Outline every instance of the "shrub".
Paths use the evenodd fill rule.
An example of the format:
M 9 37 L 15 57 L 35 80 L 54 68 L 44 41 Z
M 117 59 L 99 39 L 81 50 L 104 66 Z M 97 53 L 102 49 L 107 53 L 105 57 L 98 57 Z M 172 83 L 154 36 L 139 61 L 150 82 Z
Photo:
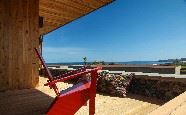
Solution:
M 102 71 L 104 72 L 99 73 L 99 75 L 97 83 L 97 90 L 101 92 L 109 94 L 115 96 L 125 97 L 127 92 L 128 86 L 129 86 L 132 79 L 134 75 L 135 74 L 125 75 L 119 75 L 109 74 L 108 72 Z

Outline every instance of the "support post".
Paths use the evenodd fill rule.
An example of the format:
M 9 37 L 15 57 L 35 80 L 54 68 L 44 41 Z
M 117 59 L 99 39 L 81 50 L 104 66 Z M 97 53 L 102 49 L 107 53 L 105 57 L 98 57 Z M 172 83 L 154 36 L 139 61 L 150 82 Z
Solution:
M 18 89 L 31 88 L 37 86 L 39 80 L 38 75 L 38 66 L 36 58 L 34 52 L 34 47 L 39 47 L 39 41 L 38 43 L 39 33 L 39 0 L 0 0 L 0 91 L 4 90 L 13 89 Z

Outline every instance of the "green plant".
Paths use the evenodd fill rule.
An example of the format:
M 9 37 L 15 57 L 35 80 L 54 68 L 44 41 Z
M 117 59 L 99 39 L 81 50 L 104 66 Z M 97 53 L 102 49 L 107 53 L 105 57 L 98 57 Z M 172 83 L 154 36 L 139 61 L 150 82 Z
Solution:
M 84 65 L 87 65 L 87 57 L 83 57 Z

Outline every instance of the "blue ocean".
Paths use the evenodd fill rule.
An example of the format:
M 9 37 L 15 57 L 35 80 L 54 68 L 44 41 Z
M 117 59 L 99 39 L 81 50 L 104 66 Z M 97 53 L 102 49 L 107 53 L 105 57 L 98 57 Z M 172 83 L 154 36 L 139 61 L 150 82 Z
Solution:
M 136 65 L 140 64 L 145 65 L 160 64 L 164 64 L 169 63 L 171 62 L 166 62 L 152 61 L 130 61 L 126 62 L 105 62 L 105 64 L 111 64 L 109 63 L 120 64 L 138 64 Z M 47 65 L 82 65 L 85 63 L 81 62 L 62 62 L 58 63 L 47 63 Z M 89 62 L 87 63 L 91 63 L 93 62 Z

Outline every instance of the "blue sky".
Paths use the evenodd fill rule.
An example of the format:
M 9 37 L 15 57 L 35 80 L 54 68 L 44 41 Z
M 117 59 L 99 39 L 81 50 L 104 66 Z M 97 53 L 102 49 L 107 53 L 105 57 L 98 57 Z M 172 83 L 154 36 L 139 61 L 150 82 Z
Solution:
M 71 23 L 60 28 L 44 36 L 43 50 L 43 54 L 45 59 L 47 63 L 54 62 L 82 62 L 82 57 L 86 56 L 88 59 L 88 61 L 101 60 L 113 62 L 130 61 L 136 61 L 153 60 L 186 57 L 186 0 L 116 0 L 115 2 L 92 13 Z

